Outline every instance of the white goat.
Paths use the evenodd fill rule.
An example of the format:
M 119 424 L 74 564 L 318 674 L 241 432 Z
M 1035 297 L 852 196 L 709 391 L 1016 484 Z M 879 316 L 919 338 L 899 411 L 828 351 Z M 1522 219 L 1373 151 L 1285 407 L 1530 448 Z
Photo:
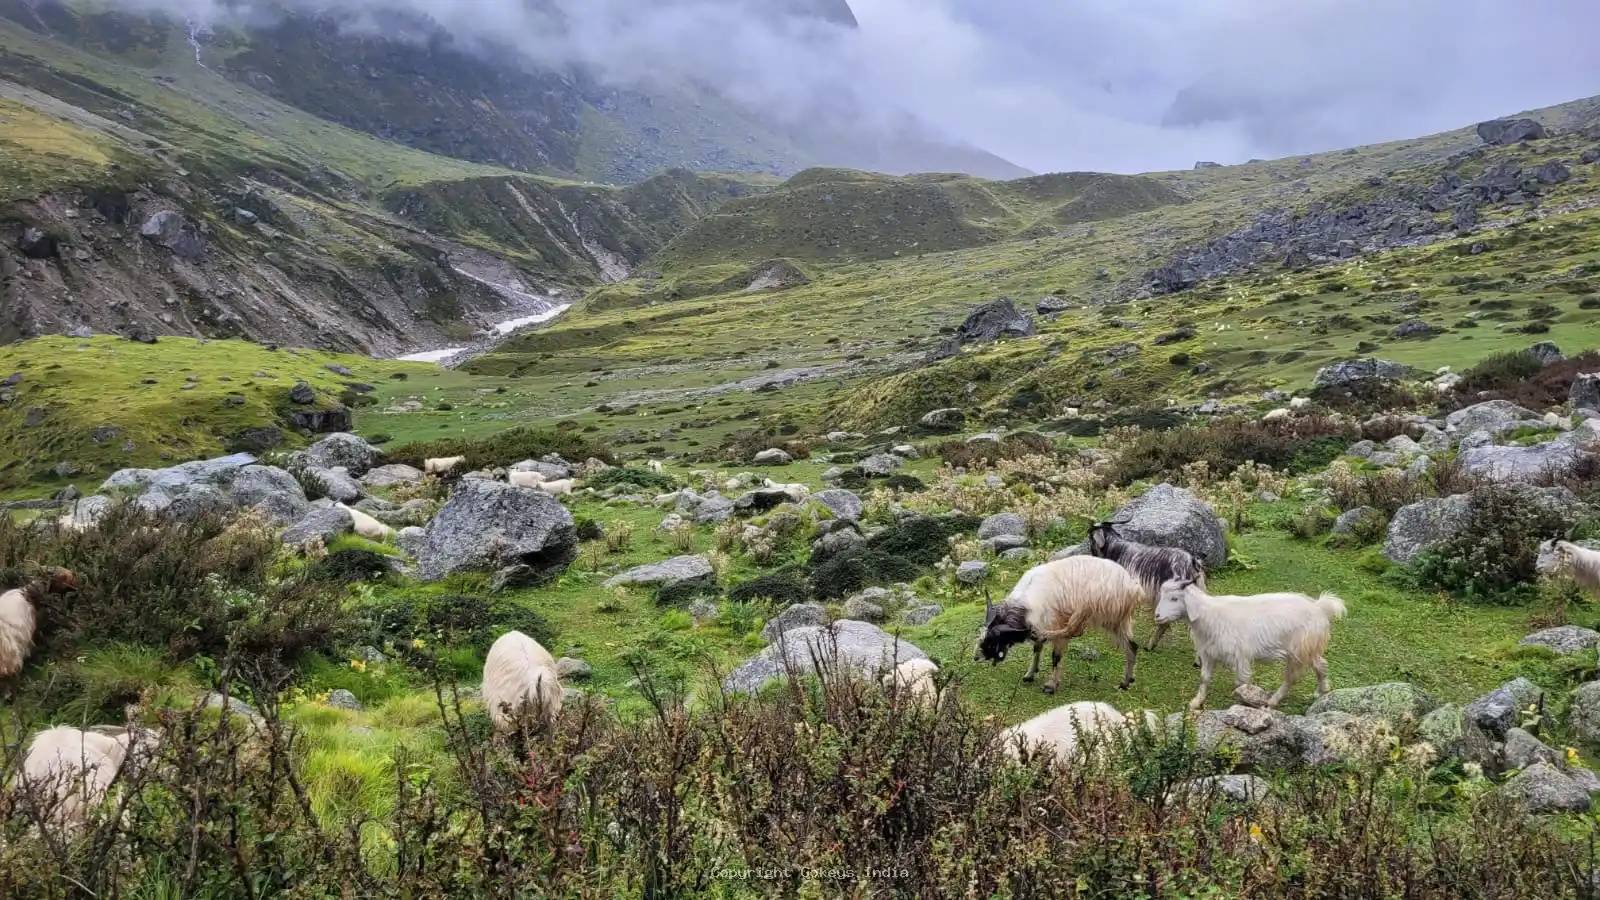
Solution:
M 556 481 L 543 481 L 533 486 L 535 490 L 554 496 L 569 495 L 573 493 L 575 480 L 570 478 Z
M 553 722 L 562 705 L 562 692 L 555 661 L 548 651 L 532 638 L 518 631 L 511 631 L 497 639 L 490 649 L 486 658 L 481 689 L 483 702 L 497 731 L 508 732 L 515 729 L 518 717 L 525 709 L 536 718 L 548 723 Z
M 1263 416 L 1262 421 L 1267 422 L 1279 421 L 1289 418 L 1290 414 L 1290 410 L 1286 408 L 1278 408 L 1270 411 Z
M 92 809 L 101 803 L 122 768 L 135 732 L 125 730 L 115 734 L 85 731 L 68 726 L 59 726 L 39 732 L 34 736 L 22 766 L 20 781 L 24 787 L 38 792 L 41 799 L 49 803 L 50 820 L 57 825 L 70 828 L 83 825 Z
M 1052 672 L 1042 691 L 1052 695 L 1058 687 L 1061 660 L 1070 641 L 1092 627 L 1105 631 L 1124 652 L 1126 666 L 1120 688 L 1125 690 L 1133 683 L 1136 654 L 1132 622 L 1134 613 L 1147 599 L 1146 591 L 1134 577 L 1118 563 L 1094 557 L 1079 556 L 1044 564 L 1025 573 L 999 608 L 986 602 L 986 622 L 980 636 L 975 662 L 1004 660 L 1008 648 L 1027 639 L 1033 641 L 1033 662 L 1022 680 L 1031 682 L 1037 675 L 1041 650 L 1047 641 L 1052 645 Z
M 339 503 L 340 508 L 346 510 L 352 517 L 354 530 L 357 535 L 368 540 L 383 542 L 389 540 L 394 534 L 394 530 L 374 517 L 362 511 Z
M 884 675 L 881 682 L 885 689 L 909 698 L 916 703 L 926 702 L 930 704 L 936 701 L 938 689 L 934 676 L 938 669 L 937 665 L 930 660 L 924 659 L 911 659 L 900 663 L 890 672 Z
M 1232 666 L 1239 685 L 1251 683 L 1253 662 L 1282 660 L 1285 664 L 1283 683 L 1269 701 L 1276 708 L 1308 668 L 1316 672 L 1318 697 L 1330 690 L 1325 653 L 1331 634 L 1331 622 L 1344 616 L 1347 608 L 1339 597 L 1326 593 L 1315 599 L 1299 593 L 1272 593 L 1249 596 L 1210 596 L 1191 579 L 1175 579 L 1163 585 L 1155 616 L 1159 624 L 1186 619 L 1201 665 L 1201 680 L 1198 692 L 1189 705 L 1192 710 L 1203 708 L 1215 667 L 1219 664 Z
M 652 460 L 647 461 L 648 468 L 655 474 L 662 474 L 664 470 L 663 464 L 658 460 Z
M 1289 402 L 1289 408 L 1292 410 L 1300 410 L 1306 408 L 1312 402 L 1310 398 L 1300 397 L 1294 397 Z
M 76 588 L 75 575 L 64 569 L 53 569 L 47 578 L 30 582 L 27 586 L 0 593 L 0 677 L 8 677 L 21 671 L 34 646 L 37 617 L 35 602 L 46 594 L 61 594 Z
M 515 487 L 536 488 L 547 479 L 541 472 L 529 470 L 525 471 L 519 470 L 512 470 L 507 473 L 508 483 Z
M 1013 759 L 1020 759 L 1024 750 L 1030 755 L 1049 750 L 1058 763 L 1073 760 L 1080 739 L 1091 740 L 1130 726 L 1136 721 L 1125 716 L 1108 704 L 1091 701 L 1080 701 L 1058 707 L 1001 732 L 1002 746 Z
M 424 465 L 425 474 L 447 475 L 466 461 L 466 456 L 456 456 L 454 457 L 426 459 Z
M 1541 544 L 1536 564 L 1537 571 L 1545 575 L 1569 574 L 1578 585 L 1596 598 L 1600 598 L 1600 551 L 1591 550 L 1564 540 L 1550 540 Z

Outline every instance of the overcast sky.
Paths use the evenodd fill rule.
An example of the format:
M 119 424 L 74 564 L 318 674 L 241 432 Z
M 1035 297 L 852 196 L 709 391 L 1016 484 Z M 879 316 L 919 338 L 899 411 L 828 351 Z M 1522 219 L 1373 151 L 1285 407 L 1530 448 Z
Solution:
M 540 65 L 582 64 L 619 84 L 644 87 L 672 78 L 693 78 L 767 110 L 802 118 L 839 106 L 885 122 L 908 110 L 946 136 L 986 149 L 1036 171 L 1093 170 L 1132 172 L 1191 167 L 1195 161 L 1241 162 L 1429 134 L 1501 115 L 1600 93 L 1600 57 L 1595 30 L 1600 0 L 850 0 L 860 31 L 815 22 L 750 15 L 750 7 L 780 0 L 339 0 L 340 10 L 400 8 L 427 14 L 468 41 L 511 44 Z M 215 16 L 217 0 L 121 0 Z M 530 8 L 561 9 L 560 22 Z M 286 0 L 306 6 L 328 0 Z

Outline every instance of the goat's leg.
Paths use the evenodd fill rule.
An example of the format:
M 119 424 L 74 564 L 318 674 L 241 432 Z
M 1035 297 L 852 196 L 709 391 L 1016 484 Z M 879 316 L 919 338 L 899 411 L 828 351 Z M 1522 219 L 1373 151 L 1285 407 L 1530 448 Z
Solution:
M 1269 703 L 1270 708 L 1278 707 L 1293 687 L 1305 674 L 1305 667 L 1298 661 L 1291 658 L 1285 662 L 1283 681 L 1280 687 L 1271 697 Z
M 1131 630 L 1114 635 L 1116 641 L 1123 651 L 1125 658 L 1124 676 L 1118 690 L 1127 691 L 1135 681 L 1135 666 L 1138 647 L 1132 638 Z
M 1033 643 L 1032 656 L 1032 662 L 1030 667 L 1021 679 L 1025 682 L 1032 682 L 1036 677 L 1039 671 L 1041 652 L 1044 644 L 1038 640 Z
M 1066 645 L 1066 642 L 1052 643 L 1052 665 L 1050 677 L 1042 689 L 1043 693 L 1047 695 L 1053 695 L 1057 690 L 1059 685 L 1060 667 Z
M 1331 690 L 1331 686 L 1327 671 L 1327 663 L 1324 657 L 1318 657 L 1311 664 L 1317 676 L 1317 685 L 1316 692 L 1319 697 L 1326 694 Z
M 1154 633 L 1146 649 L 1148 651 L 1154 651 L 1170 628 L 1172 623 L 1157 623 Z
M 1200 685 L 1196 694 L 1189 704 L 1190 711 L 1198 711 L 1204 707 L 1210 683 L 1213 676 L 1214 664 L 1208 657 L 1201 657 Z

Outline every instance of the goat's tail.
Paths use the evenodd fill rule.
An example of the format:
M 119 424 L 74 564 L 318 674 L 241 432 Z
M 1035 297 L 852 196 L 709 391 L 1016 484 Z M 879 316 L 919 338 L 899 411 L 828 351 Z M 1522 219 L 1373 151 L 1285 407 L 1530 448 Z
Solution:
M 1324 593 L 1313 603 L 1330 622 L 1344 617 L 1348 611 L 1342 599 L 1332 593 Z

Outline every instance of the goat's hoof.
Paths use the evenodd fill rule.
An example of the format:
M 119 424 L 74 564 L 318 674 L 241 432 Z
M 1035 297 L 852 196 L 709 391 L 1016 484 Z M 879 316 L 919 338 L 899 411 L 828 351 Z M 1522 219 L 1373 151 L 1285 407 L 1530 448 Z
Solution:
M 1052 684 L 1047 684 L 1042 687 L 1042 692 L 1046 695 L 1051 695 L 1055 694 L 1057 690 L 1057 686 Z
M 1119 684 L 1118 689 L 1125 692 L 1130 689 L 1133 682 L 1129 681 Z
M 1036 676 L 1033 674 L 1026 674 L 1022 677 L 1022 681 L 1029 683 L 1036 681 Z

